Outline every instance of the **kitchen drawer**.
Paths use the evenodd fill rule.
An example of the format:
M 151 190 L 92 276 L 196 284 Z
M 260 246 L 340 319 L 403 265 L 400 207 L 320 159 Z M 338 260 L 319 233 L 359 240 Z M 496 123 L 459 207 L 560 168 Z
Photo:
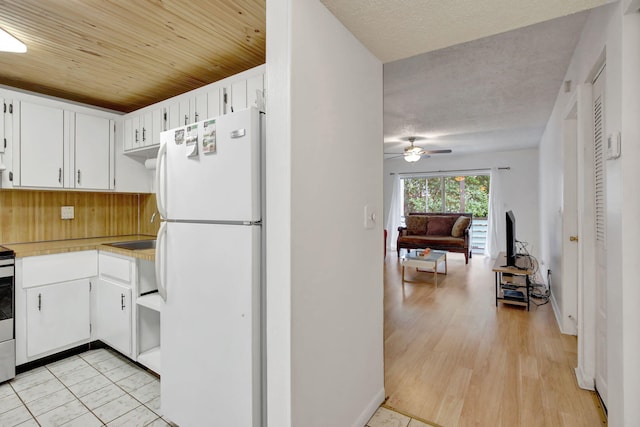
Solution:
M 22 259 L 22 288 L 26 289 L 32 287 L 92 277 L 97 276 L 97 251 L 93 250 L 91 251 L 86 251 L 47 255 L 26 257 Z
M 131 258 L 127 258 L 103 252 L 99 252 L 99 273 L 101 277 L 107 277 L 127 284 L 131 284 L 132 278 L 132 270 L 133 263 Z

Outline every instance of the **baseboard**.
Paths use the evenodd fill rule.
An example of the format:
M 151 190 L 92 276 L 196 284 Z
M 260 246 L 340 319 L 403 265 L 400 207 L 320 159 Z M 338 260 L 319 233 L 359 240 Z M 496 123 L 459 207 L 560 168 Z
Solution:
M 385 392 L 384 387 L 378 391 L 367 405 L 360 415 L 352 425 L 352 427 L 361 427 L 365 426 L 369 420 L 373 415 L 381 404 L 385 401 Z
M 579 387 L 582 389 L 594 391 L 595 389 L 595 383 L 594 379 L 586 375 L 580 367 L 576 367 L 575 370 L 576 379 Z
M 577 336 L 577 328 L 573 325 L 569 328 L 565 327 L 563 320 L 562 315 L 557 304 L 554 294 L 552 292 L 550 299 L 555 318 L 561 333 L 564 334 Z

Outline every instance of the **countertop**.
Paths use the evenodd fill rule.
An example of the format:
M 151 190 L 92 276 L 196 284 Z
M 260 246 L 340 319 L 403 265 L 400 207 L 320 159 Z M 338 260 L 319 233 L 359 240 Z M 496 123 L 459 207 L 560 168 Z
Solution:
M 17 259 L 30 256 L 46 255 L 70 252 L 90 250 L 98 250 L 115 253 L 136 258 L 155 261 L 155 249 L 133 250 L 112 247 L 104 245 L 108 243 L 155 239 L 156 236 L 149 235 L 126 235 L 124 236 L 118 236 L 94 238 L 61 240 L 29 243 L 3 244 L 1 245 L 14 251 Z

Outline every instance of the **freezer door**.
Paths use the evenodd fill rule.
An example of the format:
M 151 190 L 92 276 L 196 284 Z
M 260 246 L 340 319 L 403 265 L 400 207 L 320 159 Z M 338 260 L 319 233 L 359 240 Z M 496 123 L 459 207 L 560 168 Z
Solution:
M 161 189 L 164 193 L 162 198 L 166 207 L 166 218 L 172 220 L 222 221 L 260 221 L 260 115 L 257 109 L 250 108 L 163 133 L 163 140 L 166 144 L 166 175 Z
M 213 425 L 243 427 L 260 427 L 260 226 L 167 223 L 165 279 L 167 298 L 161 316 L 162 376 L 161 387 L 161 410 L 170 420 L 181 426 L 200 426 Z

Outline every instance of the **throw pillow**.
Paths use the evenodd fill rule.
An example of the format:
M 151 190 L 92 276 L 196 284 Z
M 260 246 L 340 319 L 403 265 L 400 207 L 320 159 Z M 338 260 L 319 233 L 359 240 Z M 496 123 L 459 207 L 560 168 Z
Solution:
M 464 235 L 464 231 L 469 225 L 472 219 L 466 216 L 459 216 L 454 224 L 452 228 L 451 235 L 453 237 L 459 238 L 463 236 Z
M 429 218 L 427 230 L 427 235 L 440 236 L 447 236 L 451 235 L 451 229 L 457 217 L 447 216 L 433 216 Z
M 407 235 L 425 235 L 427 231 L 427 223 L 428 217 L 421 215 L 408 215 L 405 219 L 406 224 L 407 228 Z

